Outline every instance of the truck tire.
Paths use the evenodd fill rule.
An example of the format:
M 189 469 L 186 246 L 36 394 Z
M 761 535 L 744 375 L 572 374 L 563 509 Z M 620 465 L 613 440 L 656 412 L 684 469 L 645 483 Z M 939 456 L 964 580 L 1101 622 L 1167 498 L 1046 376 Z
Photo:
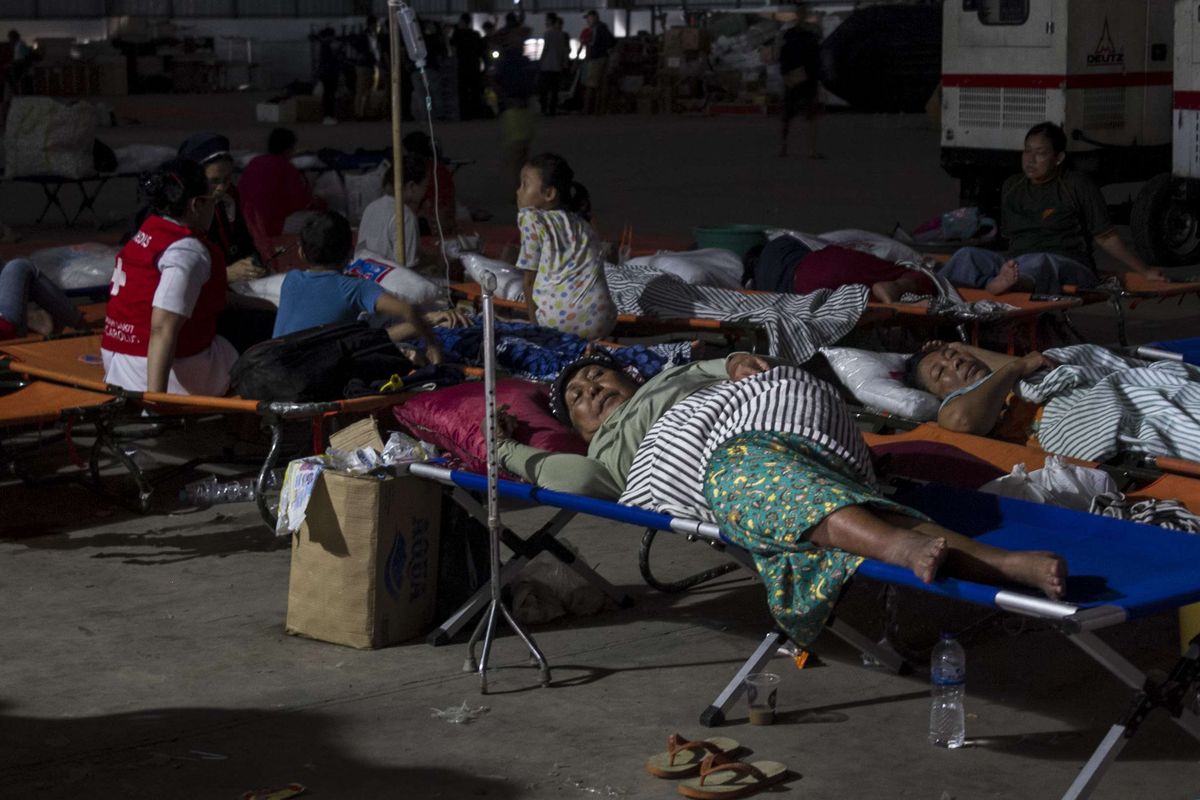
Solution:
M 1174 180 L 1171 174 L 1163 173 L 1146 182 L 1134 201 L 1130 223 L 1134 244 L 1139 255 L 1150 265 L 1171 266 L 1191 265 L 1200 262 L 1200 204 L 1186 202 L 1175 198 L 1173 187 Z

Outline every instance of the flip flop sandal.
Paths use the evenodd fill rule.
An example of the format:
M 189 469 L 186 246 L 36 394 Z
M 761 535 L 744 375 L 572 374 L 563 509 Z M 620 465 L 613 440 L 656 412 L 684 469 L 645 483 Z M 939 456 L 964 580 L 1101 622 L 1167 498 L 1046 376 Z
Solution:
M 788 769 L 783 763 L 769 761 L 760 761 L 748 764 L 723 755 L 707 755 L 701 764 L 700 777 L 684 781 L 678 785 L 678 792 L 683 796 L 697 800 L 730 800 L 754 795 L 764 789 L 782 782 L 788 777 Z
M 651 756 L 646 763 L 646 771 L 653 776 L 663 778 L 685 778 L 700 774 L 701 764 L 706 755 L 728 754 L 739 749 L 740 745 L 737 741 L 724 737 L 716 737 L 706 740 L 689 741 L 679 734 L 675 733 L 667 737 L 667 751 Z

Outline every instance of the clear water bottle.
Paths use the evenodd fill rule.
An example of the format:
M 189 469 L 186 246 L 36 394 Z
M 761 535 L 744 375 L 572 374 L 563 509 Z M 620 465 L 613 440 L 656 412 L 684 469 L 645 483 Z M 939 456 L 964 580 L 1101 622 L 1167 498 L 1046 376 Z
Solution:
M 932 698 L 931 700 L 929 742 L 936 746 L 954 749 L 962 746 L 965 740 L 965 723 L 964 698 L 966 667 L 965 651 L 952 634 L 944 633 L 932 652 L 930 673 Z
M 251 501 L 255 500 L 255 487 L 257 480 L 255 476 L 222 482 L 214 475 L 209 475 L 203 479 L 186 485 L 180 491 L 180 502 L 188 506 L 208 506 L 216 504 Z M 278 488 L 281 478 L 280 471 L 276 470 L 268 473 L 266 489 Z

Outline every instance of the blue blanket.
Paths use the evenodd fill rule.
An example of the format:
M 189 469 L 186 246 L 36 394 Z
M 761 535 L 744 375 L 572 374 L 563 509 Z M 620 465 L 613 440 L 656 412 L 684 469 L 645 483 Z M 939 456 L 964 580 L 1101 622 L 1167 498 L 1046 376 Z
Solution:
M 564 367 L 580 357 L 589 342 L 578 336 L 531 324 L 497 322 L 496 327 L 497 363 L 516 377 L 539 381 L 552 381 Z M 634 345 L 612 349 L 611 354 L 622 367 L 637 374 L 644 381 L 666 368 L 692 361 L 691 342 L 645 345 Z M 437 333 L 447 362 L 476 365 L 482 364 L 482 328 L 478 319 L 472 326 L 460 328 L 436 328 Z

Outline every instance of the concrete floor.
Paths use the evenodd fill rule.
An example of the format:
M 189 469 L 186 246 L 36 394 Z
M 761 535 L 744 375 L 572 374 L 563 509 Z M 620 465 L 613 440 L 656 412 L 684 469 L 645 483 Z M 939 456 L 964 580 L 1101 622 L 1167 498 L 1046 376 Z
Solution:
M 517 640 L 505 635 L 493 656 L 492 695 L 479 697 L 476 678 L 462 673 L 463 644 L 433 648 L 418 642 L 366 653 L 284 634 L 289 557 L 246 504 L 171 514 L 176 478 L 145 517 L 73 485 L 29 488 L 9 479 L 0 484 L 0 749 L 0 796 L 19 798 L 131 797 L 217 798 L 298 781 L 316 798 L 661 798 L 676 796 L 672 784 L 646 776 L 642 766 L 672 732 L 702 736 L 697 717 L 769 627 L 761 589 L 744 572 L 681 596 L 660 595 L 643 585 L 636 568 L 637 529 L 589 520 L 573 522 L 566 536 L 603 575 L 635 597 L 636 606 L 537 627 L 534 632 L 554 668 L 552 688 L 540 689 Z M 900 640 L 922 653 L 942 629 L 963 632 L 968 651 L 968 748 L 950 753 L 927 746 L 928 686 L 924 676 L 899 677 L 861 667 L 851 650 L 828 635 L 816 644 L 821 663 L 798 672 L 782 657 L 772 667 L 783 675 L 778 726 L 753 728 L 739 706 L 723 730 L 764 759 L 783 761 L 798 775 L 776 796 L 813 798 L 1057 798 L 1127 701 L 1129 692 L 1055 631 L 972 609 L 905 596 L 900 605 Z M 835 115 L 826 120 L 826 162 L 775 160 L 771 120 L 616 117 L 602 120 L 560 119 L 541 127 L 537 147 L 564 151 L 593 191 L 600 219 L 612 225 L 647 219 L 647 232 L 684 235 L 694 222 L 767 221 L 814 229 L 914 224 L 956 204 L 954 186 L 937 168 L 937 132 L 924 118 Z M 1200 746 L 1160 715 L 1151 718 L 1111 771 L 1096 798 L 1194 798 L 1200 795 Z M 146 124 L 111 130 L 111 142 L 177 143 L 194 125 L 225 126 L 239 146 L 251 146 L 268 128 L 243 122 L 251 97 L 219 108 L 217 98 L 172 98 L 173 106 L 131 97 L 128 112 Z M 493 176 L 494 123 L 470 123 L 442 128 L 447 152 L 482 159 L 462 173 L 461 191 L 472 203 L 506 215 L 509 188 Z M 1178 650 L 1174 618 L 1164 615 L 1126 625 L 1103 636 L 1141 667 L 1169 668 Z M 214 449 L 225 429 L 205 425 L 139 445 L 139 458 L 166 462 L 191 448 Z M 1195 331 L 1196 304 L 1141 306 L 1133 332 L 1144 336 Z M 379 146 L 388 138 L 383 125 L 299 126 L 304 145 Z M 861 580 L 847 593 L 840 616 L 878 637 L 883 621 L 879 587 Z M 706 548 L 666 537 L 656 558 L 660 572 L 676 576 L 715 561 Z M 490 709 L 471 725 L 450 725 L 429 713 L 465 702 Z M 70 460 L 62 443 L 46 443 L 31 454 L 31 468 L 46 473 Z M 1103 341 L 1112 338 L 1111 316 L 1098 307 L 1080 315 L 1081 326 Z M 4 187 L 0 217 L 23 224 L 30 200 Z M 104 213 L 117 220 L 133 200 L 114 185 Z M 547 512 L 527 510 L 506 518 L 517 530 L 531 531 Z

